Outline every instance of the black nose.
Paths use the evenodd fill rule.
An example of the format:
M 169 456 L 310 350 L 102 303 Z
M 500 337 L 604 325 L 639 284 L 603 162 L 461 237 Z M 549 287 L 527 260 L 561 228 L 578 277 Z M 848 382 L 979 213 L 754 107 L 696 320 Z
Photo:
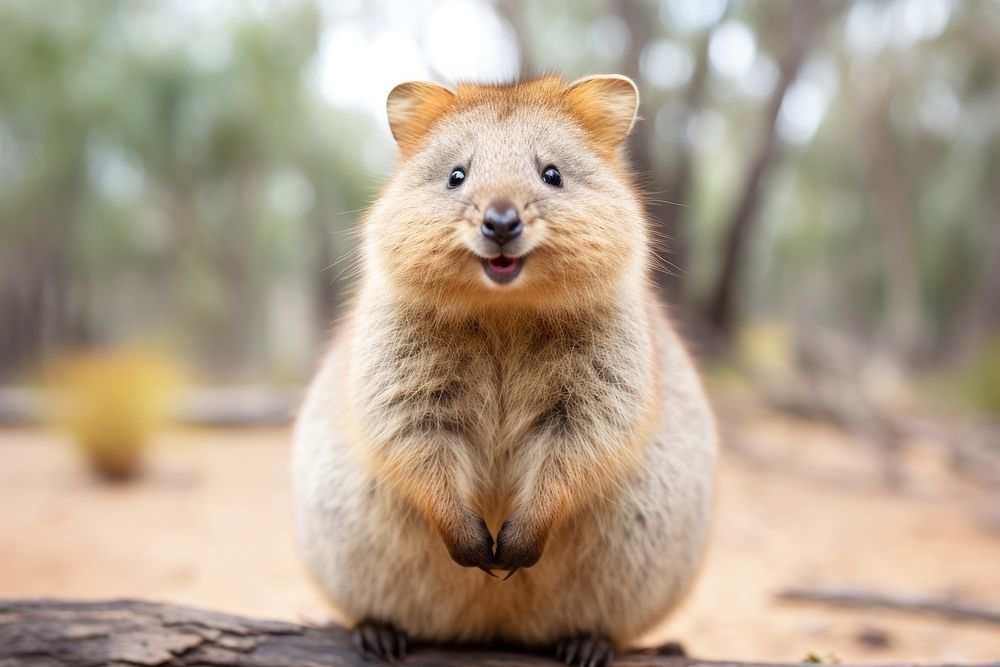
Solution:
M 507 241 L 520 235 L 524 229 L 514 205 L 506 201 L 493 202 L 486 210 L 481 228 L 482 235 L 493 240 L 502 246 Z

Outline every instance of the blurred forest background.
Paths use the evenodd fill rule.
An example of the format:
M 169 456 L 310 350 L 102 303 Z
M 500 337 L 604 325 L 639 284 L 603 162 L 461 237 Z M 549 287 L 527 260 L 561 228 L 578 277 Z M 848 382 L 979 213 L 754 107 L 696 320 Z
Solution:
M 287 499 L 288 422 L 354 278 L 356 226 L 396 159 L 383 105 L 392 85 L 414 79 L 499 81 L 554 71 L 569 77 L 622 72 L 638 82 L 643 103 L 629 149 L 663 245 L 657 282 L 707 374 L 724 433 L 714 534 L 704 576 L 679 620 L 646 641 L 682 638 L 699 657 L 788 660 L 816 659 L 986 661 L 1000 656 L 1000 254 L 1000 0 L 96 0 L 0 0 L 0 508 L 0 596 L 146 597 L 271 617 L 323 619 L 330 611 L 298 566 Z M 89 476 L 65 444 L 75 444 L 98 476 Z M 839 597 L 860 606 L 848 614 L 826 607 Z
M 699 348 L 713 353 L 748 349 L 795 350 L 788 363 L 830 363 L 853 375 L 861 368 L 943 371 L 963 381 L 961 396 L 1000 410 L 1000 3 L 991 1 L 911 0 L 840 2 L 681 1 L 487 2 L 160 2 L 99 0 L 76 4 L 4 0 L 0 16 L 0 381 L 24 380 L 49 355 L 62 349 L 138 340 L 167 346 L 206 382 L 303 382 L 350 283 L 351 231 L 391 166 L 394 150 L 383 116 L 385 94 L 398 81 L 416 78 L 502 80 L 554 70 L 569 76 L 619 71 L 641 86 L 643 119 L 632 138 L 631 155 L 651 196 L 650 215 L 668 240 L 661 277 L 665 296 Z

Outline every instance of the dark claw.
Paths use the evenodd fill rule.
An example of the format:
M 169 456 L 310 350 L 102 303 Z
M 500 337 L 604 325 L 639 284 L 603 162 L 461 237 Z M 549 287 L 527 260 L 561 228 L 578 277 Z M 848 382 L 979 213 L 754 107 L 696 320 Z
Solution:
M 395 639 L 395 634 L 383 628 L 379 632 L 379 641 L 382 651 L 382 655 L 386 657 L 390 662 L 395 662 L 402 657 L 397 655 L 397 647 Z
M 407 650 L 407 636 L 402 632 L 397 632 L 395 636 L 396 640 L 396 653 L 401 660 L 406 658 Z
M 605 667 L 610 663 L 611 657 L 611 648 L 607 643 L 599 640 L 596 644 L 586 667 Z
M 564 659 L 565 664 L 569 665 L 574 664 L 576 659 L 579 648 L 579 644 L 576 642 L 570 642 L 567 647 Z
M 520 568 L 518 567 L 513 567 L 507 574 L 503 579 L 503 581 L 506 581 L 512 577 Z
M 579 642 L 574 638 L 573 638 L 562 641 L 562 658 L 566 665 L 570 665 L 575 661 L 579 648 Z
M 611 645 L 606 639 L 590 635 L 584 635 L 565 639 L 558 643 L 556 649 L 556 655 L 568 665 L 576 667 L 608 667 L 614 654 Z
M 390 624 L 371 621 L 363 621 L 357 625 L 352 634 L 352 644 L 361 657 L 366 660 L 389 662 L 397 662 L 405 658 L 407 641 L 405 634 L 400 631 Z
M 492 570 L 487 567 L 483 566 L 478 566 L 481 570 L 490 576 L 494 578 L 500 578 L 496 574 L 492 572 Z
M 366 660 L 370 657 L 365 647 L 365 642 L 360 627 L 354 630 L 351 635 L 351 639 L 353 647 L 358 654 Z
M 378 632 L 376 626 L 370 624 L 366 624 L 360 627 L 360 632 L 362 636 L 366 656 L 370 658 L 380 659 L 384 660 L 381 647 L 378 640 Z
M 494 562 L 495 568 L 506 570 L 512 573 L 521 567 L 530 567 L 536 564 L 541 556 L 545 541 L 545 534 L 524 528 L 522 523 L 513 518 L 508 518 L 502 525 L 497 535 Z
M 581 641 L 579 659 L 580 666 L 587 667 L 589 664 L 590 660 L 593 655 L 595 646 L 595 640 L 591 637 L 587 637 Z

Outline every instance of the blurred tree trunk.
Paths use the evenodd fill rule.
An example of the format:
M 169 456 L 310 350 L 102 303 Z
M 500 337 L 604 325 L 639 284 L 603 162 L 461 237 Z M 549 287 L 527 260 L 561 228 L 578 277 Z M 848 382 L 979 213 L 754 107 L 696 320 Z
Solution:
M 225 320 L 221 328 L 222 336 L 215 341 L 217 368 L 230 379 L 252 371 L 255 333 L 263 330 L 258 321 L 260 296 L 256 288 L 253 274 L 255 229 L 256 221 L 253 198 L 260 189 L 259 179 L 250 167 L 242 166 L 234 176 L 234 195 L 230 214 L 226 220 L 218 258 L 221 284 L 225 286 L 226 307 Z
M 195 188 L 182 168 L 177 168 L 162 179 L 170 185 L 165 187 L 161 207 L 169 217 L 167 245 L 160 261 L 159 270 L 153 275 L 162 282 L 164 293 L 163 312 L 169 313 L 174 317 L 185 317 L 187 304 L 183 281 L 186 265 L 193 248 L 200 251 L 205 245 L 199 234 L 198 226 L 201 221 L 195 202 Z
M 0 379 L 8 380 L 25 370 L 36 370 L 40 362 L 63 349 L 86 342 L 92 333 L 82 305 L 86 302 L 86 276 L 81 267 L 75 266 L 71 252 L 74 218 L 82 185 L 82 158 L 78 151 L 70 151 L 71 155 L 66 160 L 66 171 L 57 188 L 61 196 L 42 203 L 21 248 L 7 260 L 0 285 Z
M 995 221 L 990 230 L 981 277 L 977 286 L 974 290 L 968 317 L 968 345 L 975 345 L 991 334 L 1000 336 L 1000 221 Z M 1000 200 L 1000 189 L 995 190 Z M 995 210 L 1000 211 L 1000 201 Z M 1000 183 L 995 187 L 1000 188 Z
M 993 221 L 988 226 L 988 235 L 986 240 L 982 262 L 982 270 L 976 283 L 973 287 L 962 314 L 954 320 L 954 333 L 949 337 L 954 354 L 959 357 L 965 356 L 969 350 L 977 348 L 992 336 L 1000 337 L 1000 141 L 993 141 L 989 163 L 989 169 L 985 185 L 991 188 L 995 202 L 992 211 Z
M 641 85 L 640 61 L 643 49 L 650 39 L 649 25 L 654 18 L 647 3 L 628 0 L 614 0 L 612 7 L 615 14 L 625 23 L 629 30 L 628 47 L 624 56 L 623 73 Z M 648 179 L 651 186 L 655 181 L 655 162 L 653 158 L 653 146 L 655 142 L 652 123 L 644 120 L 636 124 L 630 139 L 630 154 L 632 163 L 640 173 Z M 650 215 L 655 213 L 650 206 Z
M 662 176 L 654 153 L 657 142 L 653 120 L 657 108 L 646 101 L 645 112 L 650 115 L 637 125 L 630 139 L 630 155 L 637 170 L 646 180 L 646 188 L 650 195 L 646 203 L 646 209 L 653 226 L 658 257 L 655 272 L 656 283 L 681 320 L 687 319 L 684 295 L 684 276 L 688 255 L 688 237 L 684 228 L 684 218 L 692 180 L 694 164 L 693 147 L 687 136 L 687 121 L 696 116 L 702 108 L 708 79 L 708 45 L 713 25 L 698 38 L 695 56 L 695 67 L 683 98 L 683 119 L 675 128 L 678 139 L 675 143 L 677 154 L 669 176 Z M 624 58 L 623 72 L 641 84 L 640 62 L 643 50 L 651 38 L 649 26 L 658 20 L 646 3 L 623 0 L 616 0 L 613 5 L 614 12 L 626 23 L 630 33 L 629 47 Z
M 733 332 L 736 319 L 736 300 L 739 282 L 756 222 L 756 215 L 763 201 L 762 185 L 770 169 L 781 153 L 781 146 L 776 134 L 776 121 L 785 94 L 795 79 L 813 44 L 814 36 L 826 13 L 822 0 L 800 0 L 791 5 L 789 36 L 784 53 L 779 62 L 779 78 L 767 104 L 760 133 L 760 140 L 751 162 L 737 205 L 725 232 L 722 262 L 705 310 L 705 317 L 714 330 L 718 343 L 725 343 Z
M 685 223 L 687 214 L 694 171 L 694 146 L 687 133 L 688 121 L 697 117 L 702 109 L 709 76 L 709 44 L 714 26 L 699 37 L 693 73 L 684 97 L 684 122 L 677 128 L 680 140 L 675 144 L 680 148 L 671 176 L 662 192 L 654 194 L 654 198 L 665 197 L 670 201 L 654 201 L 660 228 L 673 268 L 669 264 L 658 272 L 659 284 L 674 304 L 687 305 L 684 297 L 685 277 L 684 272 L 688 266 L 689 250 L 689 239 Z
M 917 247 L 913 224 L 906 196 L 897 167 L 893 162 L 892 148 L 885 116 L 888 106 L 884 99 L 873 105 L 863 122 L 867 157 L 866 164 L 875 211 L 882 238 L 881 248 L 883 257 L 886 294 L 886 332 L 893 351 L 900 362 L 912 362 L 921 349 L 922 312 Z

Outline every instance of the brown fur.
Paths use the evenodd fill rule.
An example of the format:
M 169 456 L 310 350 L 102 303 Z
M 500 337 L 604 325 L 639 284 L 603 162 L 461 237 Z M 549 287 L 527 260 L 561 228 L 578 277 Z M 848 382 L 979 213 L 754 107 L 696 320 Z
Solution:
M 571 84 L 547 77 L 505 86 L 459 85 L 454 93 L 432 83 L 401 84 L 390 94 L 387 111 L 402 160 L 364 222 L 361 286 L 306 401 L 297 428 L 294 469 L 300 537 L 308 565 L 332 597 L 351 617 L 386 620 L 415 636 L 430 639 L 550 641 L 577 632 L 600 634 L 622 646 L 674 606 L 693 576 L 704 538 L 715 446 L 714 426 L 697 375 L 649 286 L 650 234 L 620 148 L 636 116 L 635 84 L 621 77 L 593 77 Z M 515 245 L 525 260 L 523 272 L 511 285 L 493 285 L 483 273 L 482 212 L 498 198 L 515 203 L 526 229 Z M 548 165 L 557 165 L 565 180 L 562 189 L 545 185 L 538 174 Z M 522 571 L 506 582 L 455 564 Z M 467 168 L 467 181 L 458 189 L 444 187 L 455 166 Z

